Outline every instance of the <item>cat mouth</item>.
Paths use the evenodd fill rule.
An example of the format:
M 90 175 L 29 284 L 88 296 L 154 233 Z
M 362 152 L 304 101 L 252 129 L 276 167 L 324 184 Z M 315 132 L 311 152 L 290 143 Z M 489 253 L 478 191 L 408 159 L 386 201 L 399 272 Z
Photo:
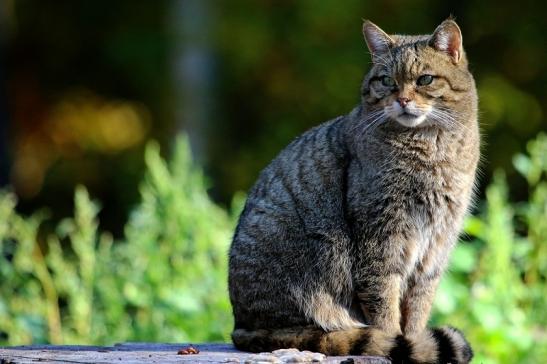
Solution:
M 394 119 L 401 124 L 406 127 L 415 127 L 422 123 L 425 119 L 425 115 L 423 114 L 415 114 L 405 111 L 404 112 L 400 114 Z
M 405 111 L 399 115 L 398 114 L 398 118 L 410 119 L 414 119 L 419 117 L 422 115 L 413 114 L 406 111 Z

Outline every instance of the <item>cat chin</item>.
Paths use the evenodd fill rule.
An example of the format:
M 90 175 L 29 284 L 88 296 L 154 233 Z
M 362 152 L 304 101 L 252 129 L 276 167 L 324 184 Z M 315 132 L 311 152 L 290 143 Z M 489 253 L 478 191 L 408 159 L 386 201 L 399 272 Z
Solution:
M 394 118 L 400 124 L 406 127 L 408 127 L 413 128 L 418 126 L 423 123 L 426 119 L 426 115 L 421 115 L 413 117 L 410 117 L 406 115 L 401 115 Z

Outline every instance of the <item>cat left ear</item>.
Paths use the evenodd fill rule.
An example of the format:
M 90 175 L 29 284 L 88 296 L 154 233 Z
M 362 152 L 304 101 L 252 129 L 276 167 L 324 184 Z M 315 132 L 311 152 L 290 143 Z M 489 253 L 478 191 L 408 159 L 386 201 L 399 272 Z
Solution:
M 444 52 L 450 56 L 455 64 L 460 61 L 463 53 L 462 42 L 462 35 L 459 27 L 453 19 L 447 19 L 438 26 L 429 40 L 429 45 L 439 51 Z
M 394 43 L 393 39 L 380 28 L 372 22 L 365 20 L 363 26 L 363 34 L 369 50 L 373 56 L 377 54 L 384 53 L 388 51 L 390 47 L 392 47 Z

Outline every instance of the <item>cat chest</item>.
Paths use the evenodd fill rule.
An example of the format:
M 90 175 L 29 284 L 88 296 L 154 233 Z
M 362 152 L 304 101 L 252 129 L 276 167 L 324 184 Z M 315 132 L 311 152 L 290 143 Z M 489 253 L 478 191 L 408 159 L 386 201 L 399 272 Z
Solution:
M 436 248 L 435 244 L 442 240 L 452 240 L 458 229 L 466 209 L 467 193 L 449 186 L 442 180 L 412 178 L 402 175 L 373 179 L 367 184 L 349 188 L 347 205 L 356 236 L 363 240 L 392 241 L 399 241 L 398 245 L 401 255 L 409 266 L 413 266 L 418 262 L 422 261 L 429 251 Z
M 416 226 L 429 225 L 435 225 L 441 220 L 455 218 L 465 210 L 468 193 L 462 189 L 448 188 L 441 183 L 428 181 L 424 182 L 414 179 L 403 178 L 398 179 L 394 178 L 381 181 L 372 181 L 366 184 L 354 187 L 350 186 L 348 190 L 347 206 L 350 214 L 358 220 L 366 219 L 368 223 L 382 221 L 394 224 L 399 222 L 405 224 L 411 222 Z

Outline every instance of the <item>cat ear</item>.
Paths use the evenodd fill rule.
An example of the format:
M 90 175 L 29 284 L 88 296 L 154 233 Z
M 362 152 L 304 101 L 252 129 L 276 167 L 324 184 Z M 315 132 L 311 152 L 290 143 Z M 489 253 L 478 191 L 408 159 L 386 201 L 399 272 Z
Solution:
M 369 50 L 372 55 L 388 52 L 389 48 L 393 46 L 394 42 L 392 38 L 376 25 L 368 20 L 365 20 L 363 26 L 363 34 Z
M 462 35 L 460 29 L 454 20 L 450 19 L 447 19 L 438 26 L 429 40 L 429 45 L 439 51 L 445 52 L 447 54 L 451 57 L 454 63 L 458 63 L 463 55 L 462 40 Z

